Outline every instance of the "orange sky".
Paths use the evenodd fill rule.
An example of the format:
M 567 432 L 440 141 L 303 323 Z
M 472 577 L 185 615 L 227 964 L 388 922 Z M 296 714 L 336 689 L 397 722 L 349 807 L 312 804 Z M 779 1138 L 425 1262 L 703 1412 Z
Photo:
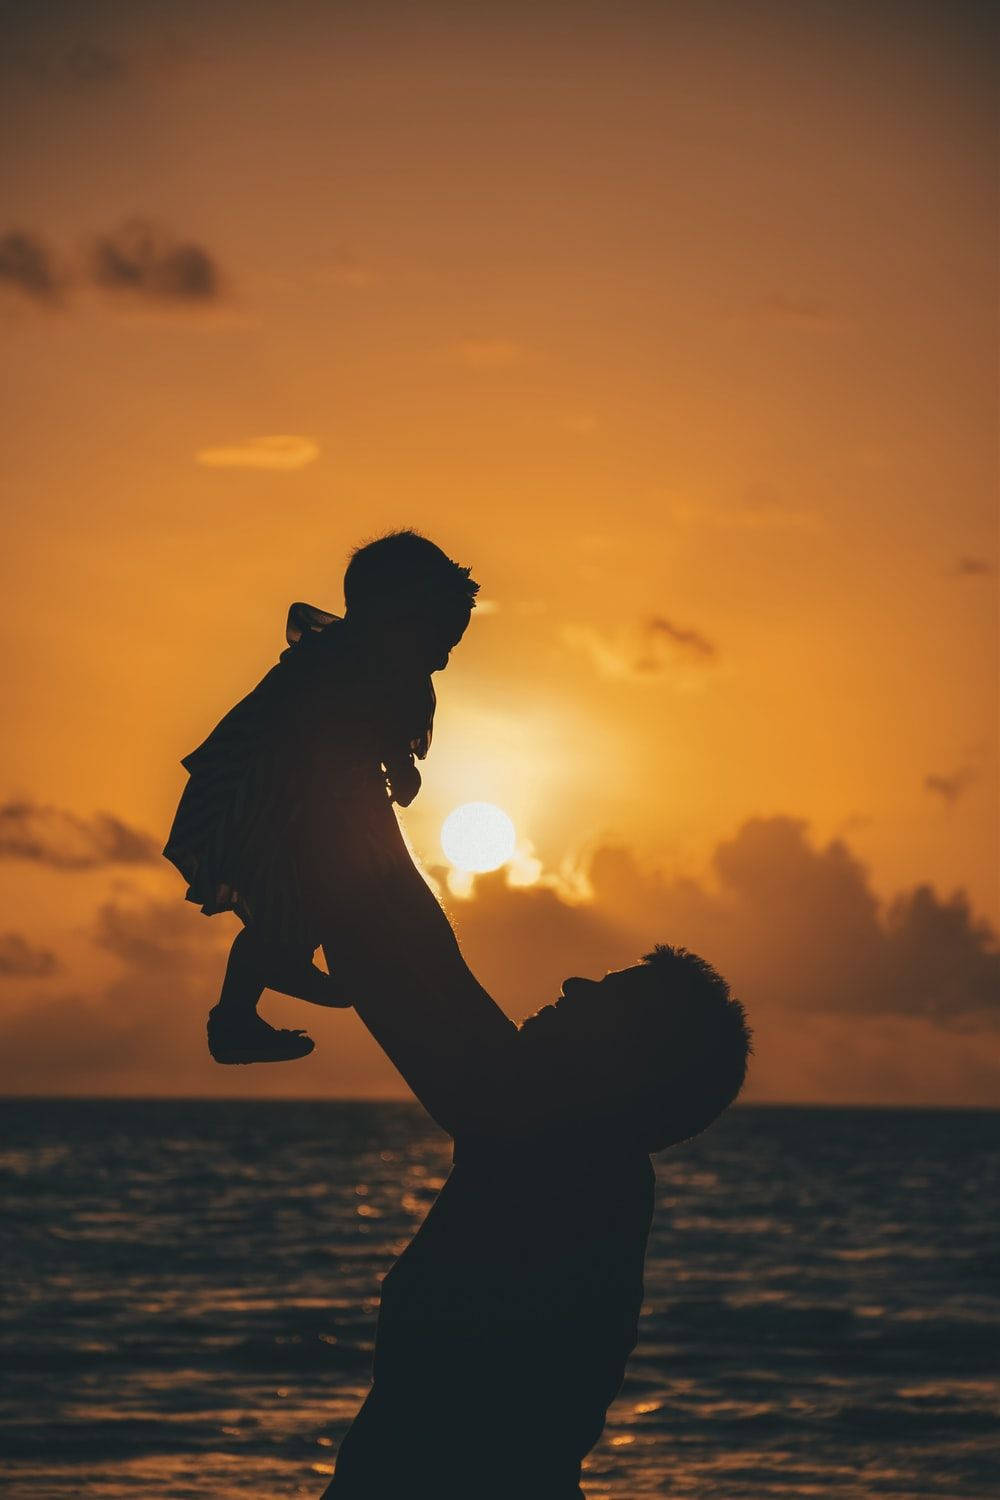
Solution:
M 184 778 L 177 761 L 276 658 L 292 598 L 336 609 L 349 546 L 391 525 L 417 525 L 474 569 L 488 601 L 447 672 L 424 791 L 404 821 L 418 854 L 437 863 L 440 820 L 459 801 L 484 797 L 506 807 L 543 872 L 539 887 L 511 891 L 496 876 L 453 910 L 471 959 L 513 1015 L 543 1002 L 563 973 L 623 962 L 654 940 L 688 943 L 724 969 L 759 1021 L 755 1097 L 1000 1101 L 996 1010 L 998 897 L 995 171 L 987 10 L 969 6 L 776 4 L 307 5 L 54 6 L 3 10 L 0 268 L 7 734 L 0 749 L 0 1089 L 382 1093 L 397 1085 L 353 1017 L 319 1017 L 317 1057 L 276 1079 L 226 1075 L 203 1060 L 198 1032 L 229 927 L 183 908 L 179 878 L 145 853 L 162 841 Z M 104 811 L 137 833 L 131 842 L 90 821 Z M 302 1008 L 276 1001 L 267 1014 L 303 1025 Z

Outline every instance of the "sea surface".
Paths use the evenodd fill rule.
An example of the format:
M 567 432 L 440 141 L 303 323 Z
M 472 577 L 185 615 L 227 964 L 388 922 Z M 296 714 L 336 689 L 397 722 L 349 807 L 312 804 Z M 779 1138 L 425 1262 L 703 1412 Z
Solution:
M 322 1494 L 338 1444 L 367 1387 L 380 1279 L 421 1220 L 449 1169 L 449 1144 L 416 1106 L 360 1103 L 0 1100 L 0 1179 L 3 1197 L 0 1446 L 6 1500 L 136 1496 L 229 1500 Z M 737 1107 L 699 1139 L 657 1157 L 658 1205 L 648 1261 L 640 1346 L 584 1477 L 587 1496 L 858 1500 L 881 1496 L 995 1499 L 1000 1491 L 1000 1270 L 996 1218 L 1000 1172 L 1000 1113 Z

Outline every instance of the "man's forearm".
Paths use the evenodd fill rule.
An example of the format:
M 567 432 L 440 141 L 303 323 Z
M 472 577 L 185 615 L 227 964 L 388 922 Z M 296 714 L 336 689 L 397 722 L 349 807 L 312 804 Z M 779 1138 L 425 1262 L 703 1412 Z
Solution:
M 412 878 L 390 894 L 395 898 L 380 902 L 377 915 L 359 912 L 330 955 L 361 1018 L 429 1112 L 448 1131 L 489 1128 L 501 1095 L 508 1092 L 518 1031 L 475 978 L 464 959 L 445 913 L 415 869 Z

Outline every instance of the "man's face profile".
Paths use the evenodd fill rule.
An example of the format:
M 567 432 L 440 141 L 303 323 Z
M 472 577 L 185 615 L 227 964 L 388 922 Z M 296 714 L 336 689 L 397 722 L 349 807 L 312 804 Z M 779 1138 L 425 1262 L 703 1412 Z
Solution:
M 649 1023 L 650 1001 L 667 1011 L 671 1008 L 668 997 L 662 994 L 662 981 L 645 963 L 607 973 L 600 981 L 572 975 L 563 982 L 559 998 L 524 1021 L 521 1029 L 531 1044 L 549 1058 L 558 1076 L 580 1091 L 582 1098 L 596 1107 L 623 1105 L 661 1070 L 663 1028 L 658 1024 L 654 1040 Z

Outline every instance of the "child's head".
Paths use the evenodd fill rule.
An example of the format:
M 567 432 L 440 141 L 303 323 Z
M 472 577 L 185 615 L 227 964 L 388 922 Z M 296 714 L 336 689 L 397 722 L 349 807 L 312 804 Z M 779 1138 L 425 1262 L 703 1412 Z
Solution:
M 354 550 L 343 579 L 347 617 L 368 629 L 403 631 L 427 658 L 428 670 L 440 670 L 467 627 L 479 585 L 470 576 L 470 569 L 453 562 L 439 547 L 418 533 L 406 530 L 388 534 Z

